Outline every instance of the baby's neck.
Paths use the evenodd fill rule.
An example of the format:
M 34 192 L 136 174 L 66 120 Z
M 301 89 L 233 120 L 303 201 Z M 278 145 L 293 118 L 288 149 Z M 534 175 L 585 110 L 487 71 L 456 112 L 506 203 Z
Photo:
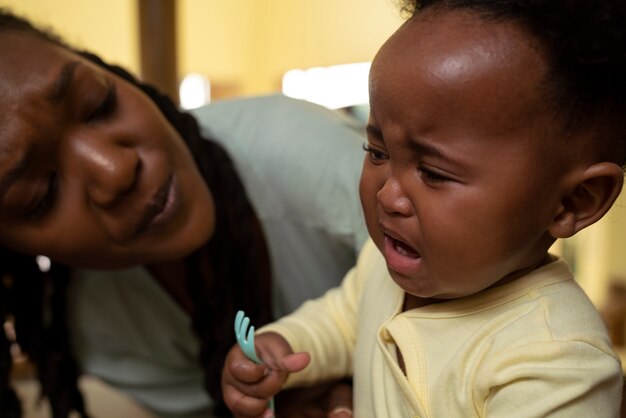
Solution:
M 504 277 L 485 289 L 481 290 L 482 291 L 509 283 L 520 277 L 524 276 L 534 270 L 551 262 L 555 261 L 555 257 L 547 253 L 543 259 L 529 267 L 513 272 Z M 451 300 L 455 300 L 455 298 L 448 299 L 428 298 L 422 298 L 406 293 L 405 294 L 402 311 L 404 312 L 410 310 L 418 308 L 432 304 L 445 302 Z
M 444 299 L 426 298 L 422 298 L 406 293 L 405 294 L 402 311 L 406 311 L 432 304 L 444 302 L 447 301 Z

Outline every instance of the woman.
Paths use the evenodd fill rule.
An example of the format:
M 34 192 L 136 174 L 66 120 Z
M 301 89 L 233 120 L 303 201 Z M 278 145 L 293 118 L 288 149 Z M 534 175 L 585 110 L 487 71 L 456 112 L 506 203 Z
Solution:
M 243 309 L 258 326 L 286 311 L 338 282 L 366 236 L 356 194 L 360 165 L 361 134 L 334 114 L 307 104 L 276 97 L 212 105 L 192 115 L 180 112 L 170 100 L 118 67 L 108 65 L 91 53 L 74 51 L 56 37 L 33 27 L 29 22 L 4 11 L 0 13 L 0 110 L 0 248 L 0 307 L 3 316 L 14 320 L 18 344 L 37 366 L 43 393 L 50 400 L 54 417 L 66 417 L 72 409 L 87 415 L 75 381 L 81 372 L 98 375 L 162 416 L 225 415 L 218 380 L 224 355 L 234 341 L 232 324 L 236 310 Z M 9 340 L 1 337 L 0 409 L 18 417 L 20 407 L 9 385 L 10 366 Z M 324 146 L 325 142 L 346 141 L 341 155 Z M 38 254 L 52 259 L 51 269 L 40 268 L 35 259 Z M 217 141 L 204 137 L 211 133 L 224 143 L 234 160 Z M 277 136 L 290 139 L 279 144 Z

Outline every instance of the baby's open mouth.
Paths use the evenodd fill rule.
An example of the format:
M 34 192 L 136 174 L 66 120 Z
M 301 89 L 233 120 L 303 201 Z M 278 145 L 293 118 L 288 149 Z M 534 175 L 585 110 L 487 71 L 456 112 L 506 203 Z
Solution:
M 422 263 L 422 258 L 420 253 L 415 249 L 406 243 L 395 238 L 385 233 L 384 238 L 384 242 L 382 250 L 385 259 L 389 270 L 404 276 L 407 277 L 412 277 L 420 270 Z
M 388 236 L 391 241 L 394 250 L 401 255 L 410 258 L 416 259 L 420 257 L 419 253 L 407 244 L 403 242 Z

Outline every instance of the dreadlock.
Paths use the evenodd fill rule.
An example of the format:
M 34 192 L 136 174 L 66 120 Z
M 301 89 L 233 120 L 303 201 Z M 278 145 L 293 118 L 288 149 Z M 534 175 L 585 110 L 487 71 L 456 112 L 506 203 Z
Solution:
M 193 301 L 192 326 L 200 341 L 200 362 L 205 372 L 205 386 L 215 403 L 215 415 L 228 417 L 229 413 L 222 400 L 220 381 L 221 371 L 226 354 L 235 341 L 230 321 L 238 309 L 244 309 L 255 323 L 264 324 L 271 320 L 271 281 L 269 256 L 261 225 L 249 201 L 233 162 L 225 150 L 215 141 L 202 136 L 198 123 L 193 116 L 178 109 L 175 103 L 152 86 L 139 81 L 128 72 L 120 67 L 108 64 L 92 53 L 84 51 L 73 51 L 136 86 L 151 98 L 187 144 L 203 177 L 214 197 L 217 223 L 213 237 L 202 247 L 186 258 L 186 287 Z M 38 270 L 34 257 L 16 254 L 0 248 L 0 277 L 7 276 L 7 286 L 0 286 L 0 314 L 14 318 L 17 342 L 37 367 L 43 395 L 49 399 L 54 418 L 65 418 L 74 409 L 83 417 L 87 417 L 81 395 L 77 387 L 77 379 L 80 373 L 69 346 L 68 331 L 65 324 L 65 295 L 71 272 L 70 268 L 53 263 L 47 274 Z M 20 417 L 19 403 L 9 385 L 11 366 L 8 341 L 5 336 L 0 347 L 3 356 L 0 365 L 0 410 L 7 411 L 8 416 Z M 0 31 L 13 30 L 33 34 L 70 50 L 58 37 L 33 27 L 30 23 L 0 9 Z M 236 291 L 244 287 L 248 292 Z

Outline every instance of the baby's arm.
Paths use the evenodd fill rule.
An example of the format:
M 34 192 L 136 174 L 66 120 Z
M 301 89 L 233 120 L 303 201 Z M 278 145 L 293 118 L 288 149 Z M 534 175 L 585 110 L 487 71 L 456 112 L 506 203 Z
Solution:
M 272 416 L 268 408 L 268 402 L 281 388 L 289 373 L 300 371 L 308 365 L 310 358 L 308 353 L 294 353 L 285 339 L 278 334 L 270 332 L 255 336 L 255 344 L 257 352 L 263 364 L 256 364 L 247 358 L 237 344 L 232 348 L 227 355 L 222 375 L 222 387 L 224 399 L 226 404 L 235 416 L 256 417 Z

